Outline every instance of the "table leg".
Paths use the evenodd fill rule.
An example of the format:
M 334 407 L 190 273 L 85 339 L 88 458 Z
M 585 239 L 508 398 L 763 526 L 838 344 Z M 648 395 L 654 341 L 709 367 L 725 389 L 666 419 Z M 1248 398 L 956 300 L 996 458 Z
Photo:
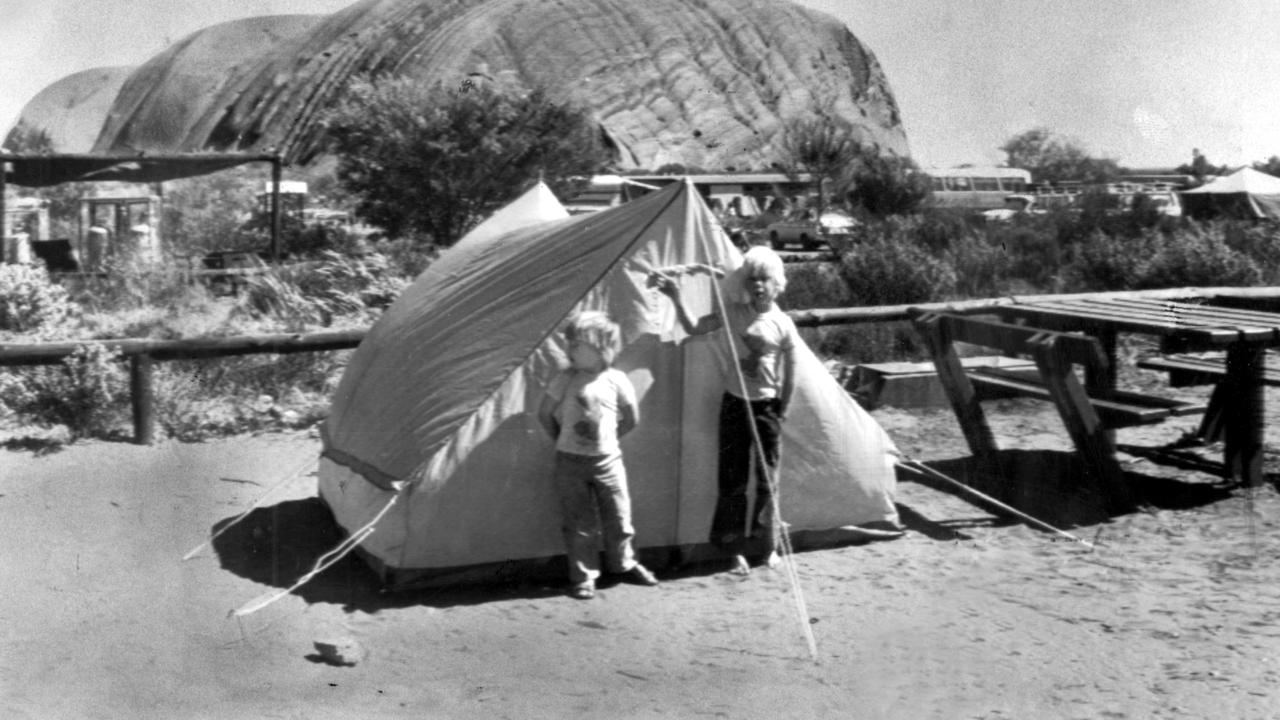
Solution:
M 1265 347 L 1261 344 L 1240 342 L 1228 347 L 1226 365 L 1227 375 L 1224 379 L 1228 408 L 1225 414 L 1225 435 L 1224 468 L 1227 478 L 1250 487 L 1260 486 L 1262 482 L 1262 444 L 1264 424 L 1264 400 L 1262 378 Z

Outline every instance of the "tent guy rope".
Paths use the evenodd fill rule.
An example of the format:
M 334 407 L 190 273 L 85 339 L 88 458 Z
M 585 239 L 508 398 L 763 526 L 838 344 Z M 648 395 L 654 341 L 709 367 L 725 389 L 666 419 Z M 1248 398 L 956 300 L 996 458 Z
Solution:
M 205 541 L 200 544 L 183 556 L 182 560 L 186 561 L 196 556 L 206 547 L 211 545 L 218 537 L 237 524 L 257 508 L 271 495 L 277 490 L 302 475 L 306 469 L 314 466 L 318 463 L 314 458 L 310 458 L 298 466 L 294 471 L 269 488 L 249 507 L 213 534 Z
M 320 557 L 310 571 L 301 577 L 292 585 L 284 590 L 267 592 L 242 606 L 229 612 L 228 617 L 242 617 L 262 609 L 291 593 L 340 560 L 352 551 L 366 538 L 374 532 L 375 526 L 396 502 L 400 495 L 397 493 L 390 498 L 386 504 L 368 523 L 349 535 L 347 539 L 331 550 Z

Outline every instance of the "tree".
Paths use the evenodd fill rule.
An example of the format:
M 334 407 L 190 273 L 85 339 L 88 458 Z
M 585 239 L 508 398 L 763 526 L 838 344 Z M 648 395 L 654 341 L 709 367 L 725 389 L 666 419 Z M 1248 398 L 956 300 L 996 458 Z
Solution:
M 851 206 L 860 208 L 871 215 L 882 217 L 893 215 L 907 214 L 915 210 L 931 193 L 929 176 L 919 172 L 913 160 L 891 154 L 885 155 L 863 151 L 853 171 L 851 186 L 846 195 Z
M 1253 169 L 1273 176 L 1280 177 L 1280 157 L 1273 155 L 1264 162 L 1254 162 Z
M 851 180 L 850 172 L 864 151 L 857 128 L 847 121 L 837 116 L 818 116 L 790 119 L 784 125 L 780 144 L 782 170 L 793 180 L 803 173 L 809 173 L 817 192 L 817 210 L 820 215 L 826 205 L 826 193 L 828 189 L 836 196 L 843 195 Z
M 1080 181 L 1087 183 L 1104 183 L 1116 177 L 1120 171 L 1118 163 L 1113 159 L 1091 157 L 1075 140 L 1056 134 L 1046 128 L 1040 127 L 1026 131 L 1009 139 L 1000 149 L 1007 154 L 1007 166 L 1029 170 L 1036 182 Z
M 54 153 L 53 142 L 47 131 L 33 127 L 24 120 L 19 120 L 11 130 L 5 139 L 3 149 L 13 154 L 48 155 Z
M 594 174 L 605 168 L 610 159 L 598 127 L 587 113 L 568 103 L 553 100 L 544 88 L 526 89 L 510 84 L 466 82 L 459 86 L 426 85 L 407 78 L 362 79 L 355 80 L 343 100 L 324 117 L 329 140 L 339 159 L 337 173 L 340 183 L 358 198 L 356 211 L 367 223 L 381 228 L 392 238 L 415 232 L 427 233 L 435 245 L 449 246 L 486 215 L 513 199 L 535 178 L 544 177 L 553 190 L 564 188 L 571 177 Z
M 1227 166 L 1214 166 L 1199 149 L 1192 149 L 1192 162 L 1179 166 L 1175 169 L 1179 173 L 1193 176 L 1198 184 L 1203 183 L 1208 176 L 1215 176 L 1228 174 L 1230 170 Z

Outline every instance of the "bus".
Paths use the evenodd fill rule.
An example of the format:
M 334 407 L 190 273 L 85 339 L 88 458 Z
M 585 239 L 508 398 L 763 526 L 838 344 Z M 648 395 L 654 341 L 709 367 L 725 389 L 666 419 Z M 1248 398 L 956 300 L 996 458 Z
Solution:
M 1006 198 L 1013 194 L 1027 194 L 1031 188 L 1031 173 L 1023 169 L 1003 167 L 961 167 L 957 168 L 926 168 L 921 171 L 931 179 L 931 202 L 938 207 L 953 208 L 978 211 L 1005 207 Z

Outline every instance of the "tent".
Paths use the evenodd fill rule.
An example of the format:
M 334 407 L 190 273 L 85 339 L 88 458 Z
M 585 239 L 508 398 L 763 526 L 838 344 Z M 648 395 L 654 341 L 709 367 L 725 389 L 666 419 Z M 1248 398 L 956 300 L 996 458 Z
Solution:
M 569 213 L 544 182 L 540 181 L 529 190 L 479 224 L 456 243 L 453 247 L 485 242 L 505 233 L 532 224 L 567 218 Z
M 639 548 L 677 548 L 694 553 L 704 551 L 716 495 L 716 420 L 721 390 L 716 354 L 723 345 L 716 336 L 684 338 L 669 303 L 646 285 L 649 269 L 697 262 L 736 268 L 741 259 L 692 185 L 684 182 L 609 210 L 531 225 L 448 249 L 389 307 L 351 357 L 323 427 L 318 491 L 344 532 L 360 539 L 358 550 L 390 586 L 472 580 L 521 566 L 544 568 L 563 551 L 556 502 L 550 480 L 553 446 L 534 416 L 545 385 L 566 359 L 558 331 L 572 311 L 604 309 L 622 326 L 627 344 L 615 364 L 633 380 L 640 403 L 641 425 L 623 440 Z M 781 512 L 799 546 L 807 533 L 826 539 L 860 525 L 896 524 L 894 447 L 877 422 L 854 403 L 808 348 L 801 348 L 796 393 L 783 438 Z M 693 312 L 710 312 L 713 298 L 708 274 L 686 275 L 687 299 Z
M 1280 218 L 1280 179 L 1247 167 L 1232 174 L 1218 178 L 1200 187 L 1179 193 L 1185 215 L 1196 218 L 1205 218 L 1219 216 L 1253 219 L 1265 218 L 1274 219 Z

